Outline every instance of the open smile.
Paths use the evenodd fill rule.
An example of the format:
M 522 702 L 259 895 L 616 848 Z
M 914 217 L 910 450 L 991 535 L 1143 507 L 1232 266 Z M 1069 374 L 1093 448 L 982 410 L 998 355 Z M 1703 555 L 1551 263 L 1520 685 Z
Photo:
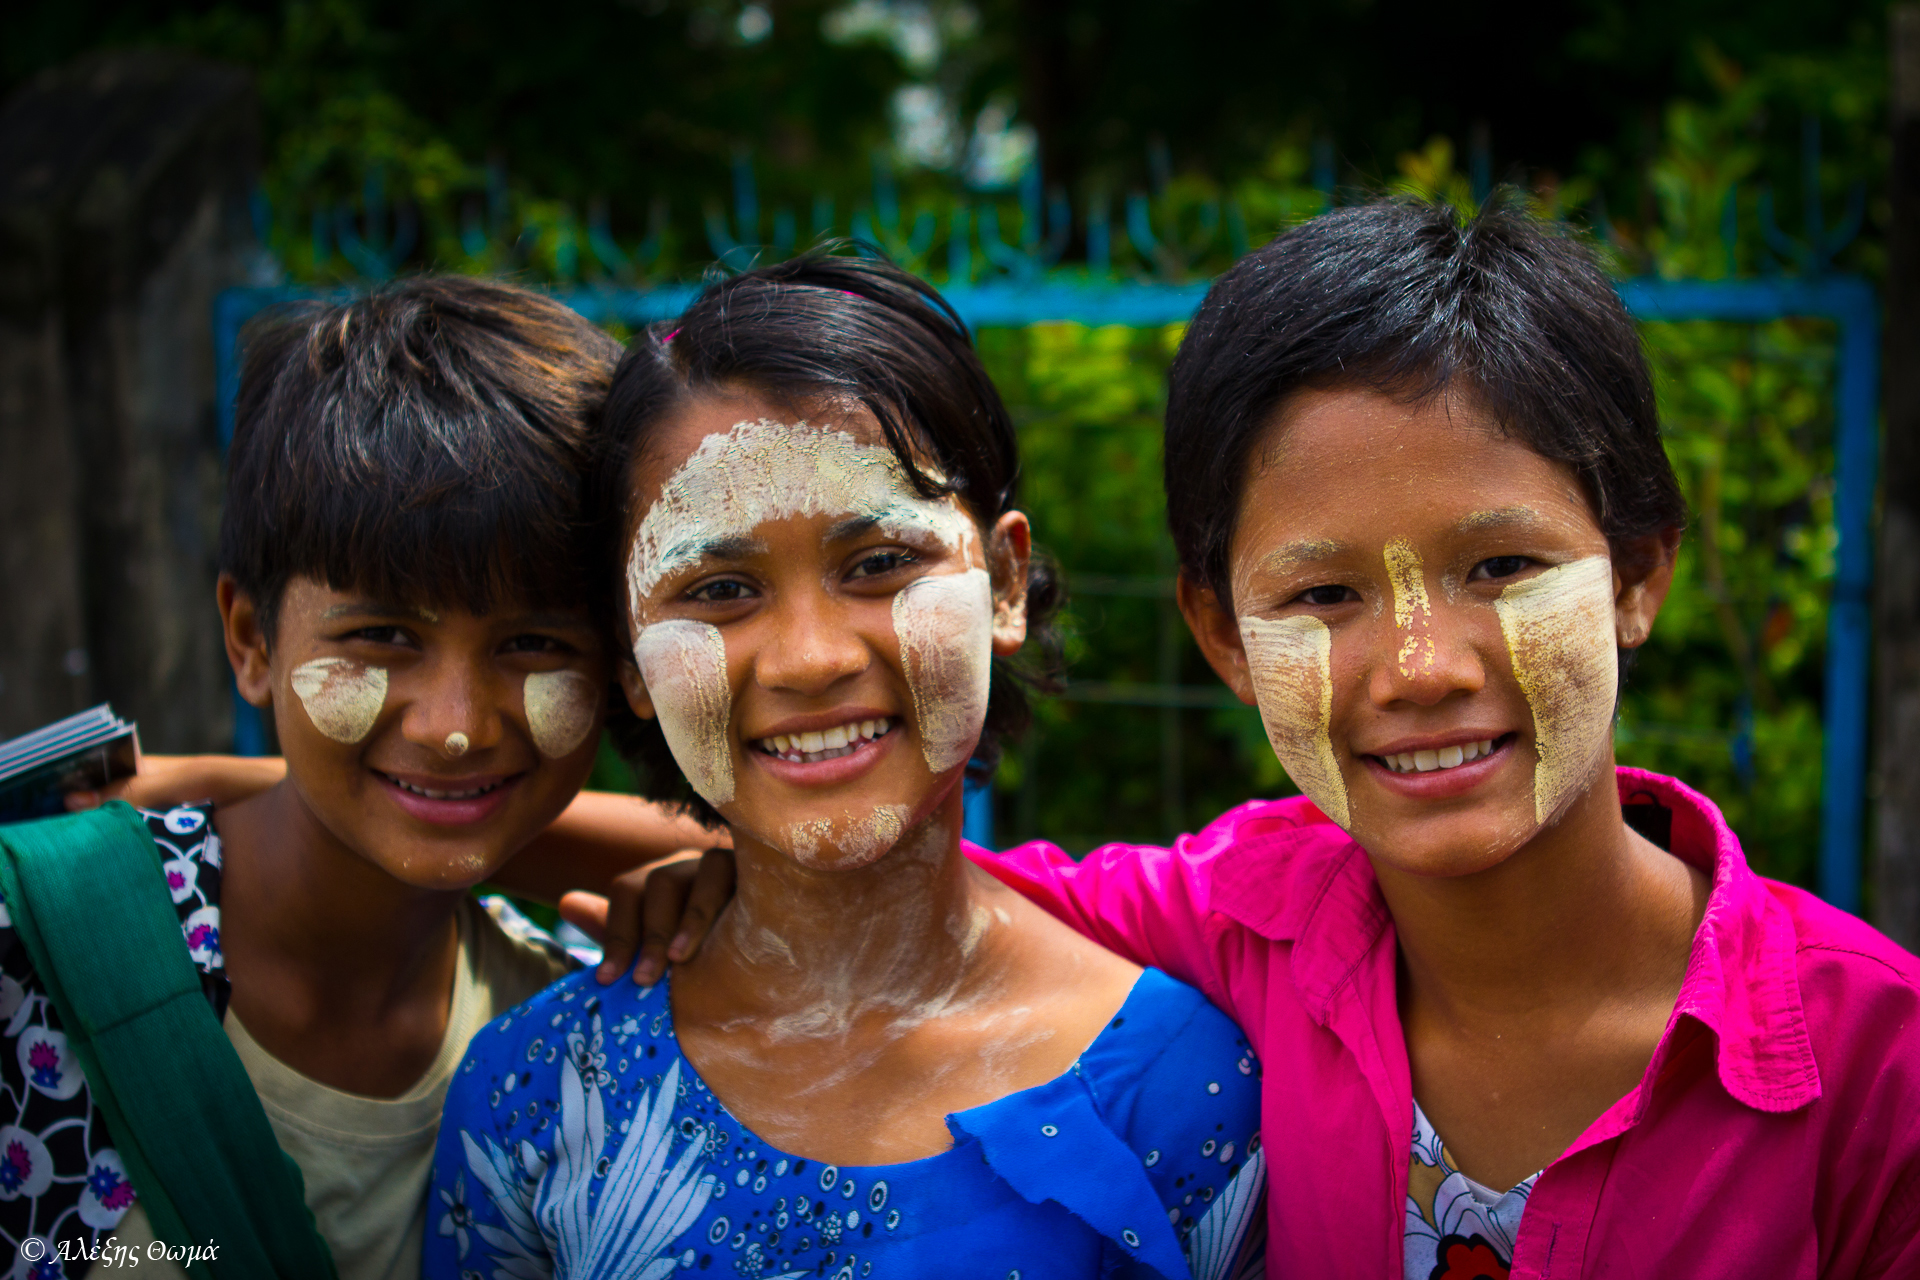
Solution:
M 1437 748 L 1371 756 L 1395 774 L 1424 773 L 1452 769 L 1493 753 L 1497 746 L 1504 745 L 1513 735 L 1507 734 L 1491 738 Z
M 374 774 L 401 809 L 414 818 L 436 825 L 459 826 L 482 821 L 493 816 L 507 803 L 515 784 L 525 777 L 524 773 L 476 776 L 444 780 L 421 774 L 404 776 L 373 768 Z
M 850 722 L 819 731 L 775 735 L 753 741 L 752 746 L 758 752 L 793 764 L 815 764 L 852 755 L 867 743 L 883 737 L 895 728 L 896 722 L 891 716 Z
M 1418 800 L 1437 800 L 1468 794 L 1503 769 L 1519 736 L 1514 731 L 1483 738 L 1440 743 L 1402 742 L 1403 749 L 1361 755 L 1372 777 L 1389 792 Z

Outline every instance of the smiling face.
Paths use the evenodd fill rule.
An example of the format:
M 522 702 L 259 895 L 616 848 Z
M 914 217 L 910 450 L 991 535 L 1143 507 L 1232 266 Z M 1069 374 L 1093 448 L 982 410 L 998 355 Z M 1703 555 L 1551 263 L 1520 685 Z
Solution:
M 425 610 L 374 601 L 297 577 L 284 590 L 271 645 L 262 642 L 251 603 L 223 583 L 222 600 L 240 688 L 257 706 L 270 704 L 291 782 L 319 822 L 349 848 L 403 882 L 424 888 L 463 889 L 488 877 L 551 821 L 577 793 L 592 765 L 608 675 L 602 644 L 584 611 L 530 612 L 509 608 L 481 617 L 461 609 Z
M 1445 395 L 1413 406 L 1367 390 L 1304 391 L 1291 398 L 1255 448 L 1230 551 L 1233 615 L 1209 594 L 1183 585 L 1182 605 L 1214 667 L 1249 701 L 1257 701 L 1276 753 L 1302 791 L 1382 862 L 1421 874 L 1463 875 L 1493 865 L 1569 813 L 1612 769 L 1611 725 L 1617 684 L 1617 645 L 1644 640 L 1670 574 L 1670 545 L 1664 569 L 1624 582 L 1573 472 L 1499 432 L 1467 397 Z
M 927 499 L 915 492 L 872 416 L 862 408 L 810 403 L 804 411 L 745 393 L 697 397 L 655 425 L 635 473 L 637 522 L 627 562 L 634 661 L 622 677 L 637 713 L 658 718 L 675 759 L 697 792 L 723 814 L 736 836 L 813 867 L 853 867 L 873 862 L 952 796 L 985 721 L 991 655 L 1016 651 L 1024 638 L 1025 520 L 1014 512 L 983 532 L 955 497 Z

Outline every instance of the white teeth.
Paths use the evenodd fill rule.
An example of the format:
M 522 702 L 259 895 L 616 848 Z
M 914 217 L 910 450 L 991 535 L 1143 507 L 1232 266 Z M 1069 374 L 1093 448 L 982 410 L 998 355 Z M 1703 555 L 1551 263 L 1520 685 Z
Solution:
M 849 723 L 822 731 L 787 735 L 774 735 L 758 740 L 756 744 L 760 750 L 793 762 L 813 763 L 850 754 L 864 742 L 884 735 L 893 727 L 890 717 Z
M 1428 772 L 1453 768 L 1492 753 L 1494 739 L 1436 749 L 1420 750 L 1409 753 L 1399 753 L 1378 757 L 1397 773 Z
M 491 786 L 461 791 L 447 791 L 424 788 L 390 776 L 390 780 L 402 789 L 429 799 L 440 800 L 460 800 L 482 796 L 495 788 Z

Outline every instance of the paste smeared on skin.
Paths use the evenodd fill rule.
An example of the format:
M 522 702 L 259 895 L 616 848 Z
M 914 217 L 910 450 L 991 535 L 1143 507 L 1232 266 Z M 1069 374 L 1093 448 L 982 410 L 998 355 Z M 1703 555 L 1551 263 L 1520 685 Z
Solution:
M 1593 556 L 1556 567 L 1505 589 L 1495 602 L 1511 657 L 1514 675 L 1532 709 L 1537 759 L 1534 786 L 1536 821 L 1543 824 L 1558 816 L 1572 796 L 1591 781 L 1596 764 L 1608 747 L 1617 691 L 1618 670 L 1611 563 L 1607 556 Z
M 339 657 L 323 657 L 301 664 L 291 673 L 290 684 L 316 728 L 327 738 L 346 744 L 358 743 L 370 733 L 385 702 L 389 674 L 385 668 L 367 666 Z
M 892 618 L 915 711 L 915 727 L 928 768 L 937 775 L 965 762 L 977 742 L 987 713 L 992 650 L 993 604 L 990 575 L 980 568 L 962 573 L 921 578 L 905 586 L 893 597 Z
M 550 760 L 565 757 L 577 749 L 593 727 L 597 687 L 594 681 L 581 672 L 569 670 L 529 673 L 524 680 L 524 704 L 529 730 L 538 751 Z
M 713 544 L 746 539 L 765 521 L 801 516 L 840 515 L 871 519 L 890 537 L 929 536 L 947 547 L 963 547 L 974 531 L 972 521 L 953 498 L 923 499 L 915 491 L 898 459 L 886 445 L 865 445 L 846 431 L 800 422 L 790 424 L 766 419 L 737 423 L 731 431 L 709 435 L 668 480 L 638 528 L 627 565 L 630 605 L 638 617 L 647 597 L 665 576 L 698 564 Z
M 1398 650 L 1397 661 L 1401 674 L 1409 679 L 1415 676 L 1416 658 L 1430 672 L 1434 661 L 1433 639 L 1423 631 L 1431 621 L 1432 611 L 1425 584 L 1423 564 L 1418 553 L 1407 538 L 1392 538 L 1384 546 L 1384 560 L 1392 591 L 1395 624 L 1408 633 Z
M 905 805 L 883 805 L 859 816 L 850 815 L 843 825 L 824 818 L 793 824 L 787 829 L 788 851 L 802 865 L 820 868 L 850 869 L 870 864 L 891 850 L 901 837 L 910 809 Z M 839 857 L 832 857 L 832 850 L 838 850 Z
M 1261 716 L 1275 754 L 1296 785 L 1333 821 L 1344 828 L 1350 825 L 1348 795 L 1330 737 L 1332 694 L 1330 629 L 1320 620 L 1304 614 L 1276 620 L 1240 616 L 1238 623 Z
M 678 619 L 654 623 L 640 632 L 633 653 L 672 754 L 694 790 L 716 808 L 731 802 L 735 784 L 730 733 L 731 698 L 724 639 L 716 626 L 692 620 Z

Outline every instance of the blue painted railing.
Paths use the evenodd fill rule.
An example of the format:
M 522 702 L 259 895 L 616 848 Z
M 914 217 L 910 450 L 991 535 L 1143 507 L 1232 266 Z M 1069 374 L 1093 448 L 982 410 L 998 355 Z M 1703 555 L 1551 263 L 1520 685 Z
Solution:
M 1860 910 L 1871 631 L 1871 529 L 1878 450 L 1878 302 L 1870 285 L 1858 277 L 1830 275 L 1719 281 L 1633 279 L 1620 286 L 1629 311 L 1642 320 L 1706 319 L 1759 322 L 1794 316 L 1832 319 L 1839 329 L 1835 423 L 1837 566 L 1829 610 L 1824 714 L 1822 814 L 1817 887 L 1826 900 L 1853 912 Z M 961 286 L 943 292 L 971 327 L 1016 327 L 1055 320 L 1097 325 L 1158 326 L 1187 320 L 1199 304 L 1208 284 L 1107 283 L 1041 279 Z M 591 320 L 635 326 L 678 315 L 698 292 L 692 285 L 653 289 L 558 289 L 555 295 Z M 231 439 L 233 398 L 237 387 L 236 343 L 242 324 L 268 304 L 317 294 L 288 289 L 235 289 L 219 295 L 215 315 L 222 444 Z M 263 751 L 266 741 L 256 715 L 236 695 L 238 751 Z M 1168 706 L 1169 690 L 1142 687 L 1117 700 Z M 1216 701 L 1214 690 L 1198 690 L 1207 706 Z M 975 816 L 972 832 L 988 831 Z M 974 807 L 988 803 L 982 791 Z

